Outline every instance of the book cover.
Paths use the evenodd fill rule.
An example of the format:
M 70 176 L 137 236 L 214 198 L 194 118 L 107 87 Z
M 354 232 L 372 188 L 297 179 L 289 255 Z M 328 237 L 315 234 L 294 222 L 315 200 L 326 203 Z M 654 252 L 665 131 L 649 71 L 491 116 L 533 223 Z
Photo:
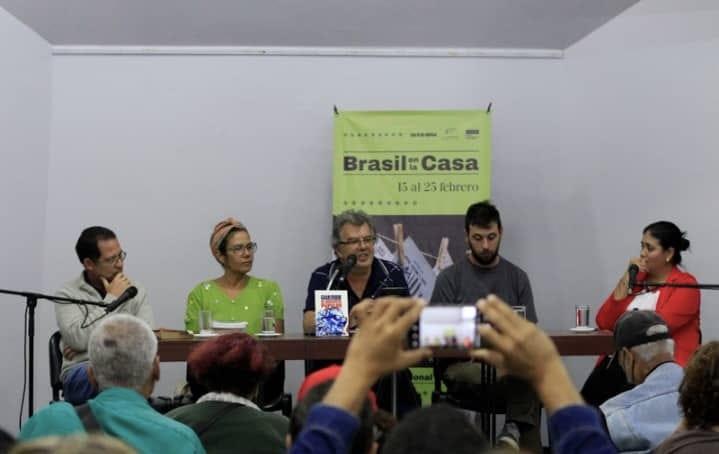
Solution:
M 348 301 L 348 295 L 346 290 L 320 290 L 315 292 L 315 310 L 316 336 L 339 336 L 348 335 L 348 322 L 349 318 Z

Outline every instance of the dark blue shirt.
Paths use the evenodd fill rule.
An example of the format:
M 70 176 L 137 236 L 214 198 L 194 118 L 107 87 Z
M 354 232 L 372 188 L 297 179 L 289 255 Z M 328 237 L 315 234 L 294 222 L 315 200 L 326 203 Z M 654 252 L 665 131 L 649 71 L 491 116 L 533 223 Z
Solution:
M 376 298 L 382 295 L 382 289 L 393 287 L 409 289 L 400 265 L 375 257 L 372 262 L 372 267 L 369 279 L 362 295 L 357 295 L 346 282 L 339 280 L 339 274 L 333 284 L 333 289 L 348 290 L 348 305 L 350 310 L 359 302 L 367 298 Z M 306 302 L 304 311 L 315 311 L 315 290 L 326 290 L 331 276 L 341 265 L 338 259 L 317 268 L 312 274 L 308 286 Z M 404 296 L 409 296 L 408 290 Z
M 556 454 L 616 454 L 617 450 L 602 427 L 600 418 L 596 409 L 585 405 L 570 405 L 559 410 L 549 417 L 549 430 Z M 322 404 L 312 407 L 302 431 L 289 451 L 289 454 L 324 454 L 349 452 L 353 437 L 359 425 L 359 421 L 356 417 L 342 409 Z

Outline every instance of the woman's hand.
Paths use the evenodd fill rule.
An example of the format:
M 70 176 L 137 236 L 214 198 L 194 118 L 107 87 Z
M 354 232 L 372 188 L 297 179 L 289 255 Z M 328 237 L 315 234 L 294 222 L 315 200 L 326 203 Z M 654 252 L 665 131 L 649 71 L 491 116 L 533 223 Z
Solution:
M 630 258 L 629 263 L 626 273 L 628 277 L 628 270 L 629 266 L 634 265 L 635 265 L 639 268 L 639 272 L 645 273 L 648 271 L 646 267 L 646 260 L 645 260 L 640 257 L 634 257 Z
M 629 263 L 626 270 L 625 270 L 615 288 L 613 294 L 613 298 L 618 301 L 623 299 L 627 297 L 630 293 L 629 282 L 629 269 L 632 265 L 636 265 L 638 268 L 638 272 L 643 273 L 647 273 L 646 265 L 646 261 L 640 257 L 633 257 L 629 259 Z

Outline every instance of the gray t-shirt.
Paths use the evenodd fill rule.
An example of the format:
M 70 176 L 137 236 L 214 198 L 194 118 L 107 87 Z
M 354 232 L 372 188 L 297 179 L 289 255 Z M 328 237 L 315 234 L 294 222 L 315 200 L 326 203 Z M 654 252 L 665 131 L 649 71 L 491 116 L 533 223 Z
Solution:
M 456 263 L 440 272 L 436 280 L 431 300 L 431 304 L 474 304 L 479 299 L 491 294 L 495 294 L 511 306 L 525 306 L 527 319 L 536 323 L 537 319 L 530 282 L 526 273 L 518 267 L 500 256 L 498 264 L 491 268 L 485 268 L 473 265 L 468 258 L 463 257 Z

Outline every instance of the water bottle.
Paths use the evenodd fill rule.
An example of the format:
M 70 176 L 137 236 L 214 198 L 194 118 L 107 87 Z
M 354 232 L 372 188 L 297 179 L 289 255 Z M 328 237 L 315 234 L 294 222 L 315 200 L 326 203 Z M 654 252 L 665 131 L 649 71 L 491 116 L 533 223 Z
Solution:
M 274 311 L 273 304 L 271 300 L 267 300 L 264 307 L 264 313 L 262 321 L 262 334 L 275 334 L 276 332 Z

